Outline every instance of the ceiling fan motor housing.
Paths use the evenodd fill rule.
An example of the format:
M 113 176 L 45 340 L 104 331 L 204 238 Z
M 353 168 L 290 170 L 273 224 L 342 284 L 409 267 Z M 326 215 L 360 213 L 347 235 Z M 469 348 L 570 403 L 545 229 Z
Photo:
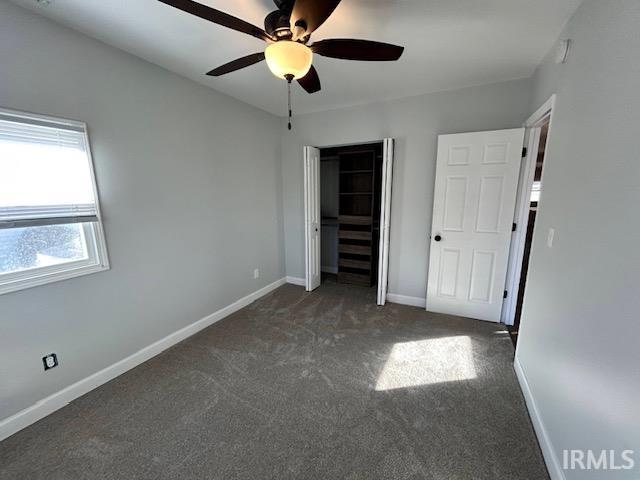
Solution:
M 267 34 L 278 39 L 291 38 L 292 34 L 290 28 L 290 19 L 289 15 L 279 10 L 277 10 L 267 15 L 264 23 Z

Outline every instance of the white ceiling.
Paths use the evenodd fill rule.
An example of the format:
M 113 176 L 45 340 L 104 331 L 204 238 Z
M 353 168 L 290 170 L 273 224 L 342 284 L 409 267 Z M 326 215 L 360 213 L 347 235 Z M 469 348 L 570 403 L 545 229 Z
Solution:
M 396 63 L 351 62 L 315 56 L 314 61 L 322 82 L 322 91 L 309 96 L 296 86 L 294 94 L 294 109 L 297 114 L 420 94 L 530 77 L 582 0 L 343 0 L 332 16 L 313 36 L 314 40 L 329 38 L 362 38 L 398 44 L 406 47 L 403 57 Z M 45 7 L 34 0 L 12 0 L 19 4 L 158 65 L 277 115 L 286 113 L 286 82 L 272 76 L 264 62 L 220 78 L 211 78 L 204 75 L 210 69 L 236 58 L 260 51 L 266 45 L 257 39 L 210 23 L 153 0 L 53 0 Z M 262 27 L 265 15 L 275 9 L 272 0 L 201 0 L 201 2 Z

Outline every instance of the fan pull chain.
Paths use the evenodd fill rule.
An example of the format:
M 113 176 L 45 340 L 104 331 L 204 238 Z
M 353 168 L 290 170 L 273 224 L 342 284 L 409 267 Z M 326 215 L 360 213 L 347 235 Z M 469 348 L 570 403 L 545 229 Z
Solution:
M 293 75 L 288 75 L 286 76 L 288 91 L 288 130 L 292 130 L 292 114 L 291 93 L 291 84 L 293 79 Z

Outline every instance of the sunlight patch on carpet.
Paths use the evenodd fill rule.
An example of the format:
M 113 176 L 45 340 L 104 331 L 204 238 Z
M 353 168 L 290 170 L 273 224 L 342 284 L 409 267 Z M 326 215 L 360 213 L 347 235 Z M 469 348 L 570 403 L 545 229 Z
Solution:
M 375 390 L 381 391 L 447 382 L 467 380 L 478 378 L 474 366 L 471 339 L 467 336 L 456 336 L 422 340 L 395 344 L 378 379 Z

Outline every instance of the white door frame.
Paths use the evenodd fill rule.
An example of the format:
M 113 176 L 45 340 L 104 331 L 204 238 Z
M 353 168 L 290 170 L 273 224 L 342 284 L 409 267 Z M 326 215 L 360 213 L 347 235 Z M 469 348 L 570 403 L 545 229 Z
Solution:
M 394 146 L 395 142 L 393 138 L 385 138 L 381 140 L 361 141 L 336 145 L 329 145 L 322 147 L 310 147 L 319 149 L 353 145 L 383 143 L 383 159 L 381 213 L 380 220 L 380 235 L 378 265 L 378 280 L 377 305 L 385 305 L 387 294 L 388 272 L 390 241 L 389 229 L 391 218 L 391 197 L 393 178 L 392 174 L 393 168 Z M 307 235 L 307 222 L 305 217 L 305 286 L 309 292 L 309 266 L 310 262 Z M 307 187 L 307 178 L 305 174 L 303 181 L 305 190 L 304 205 L 305 216 L 308 208 Z M 316 175 L 316 192 L 320 193 L 320 175 Z M 308 146 L 304 146 L 303 151 L 303 162 L 306 163 L 304 159 Z
M 531 194 L 535 176 L 536 163 L 540 144 L 542 126 L 549 120 L 549 129 L 547 140 L 548 145 L 552 127 L 556 97 L 555 93 L 523 124 L 527 131 L 525 144 L 527 149 L 527 155 L 523 160 L 519 185 L 516 210 L 513 222 L 518 226 L 512 236 L 507 278 L 505 289 L 509 292 L 504 302 L 501 322 L 510 326 L 514 324 L 526 242 L 526 237 L 529 221 L 529 209 Z

